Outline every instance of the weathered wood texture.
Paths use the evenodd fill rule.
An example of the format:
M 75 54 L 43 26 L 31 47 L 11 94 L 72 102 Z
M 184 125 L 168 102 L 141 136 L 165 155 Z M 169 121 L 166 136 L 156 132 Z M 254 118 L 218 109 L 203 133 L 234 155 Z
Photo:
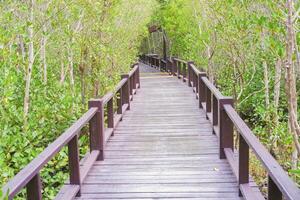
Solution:
M 181 199 L 229 199 L 243 199 L 238 196 L 238 183 L 227 160 L 219 160 L 219 149 L 217 136 L 212 134 L 212 127 L 203 110 L 199 108 L 195 95 L 186 83 L 157 70 L 140 64 L 141 80 L 142 87 L 138 92 L 131 104 L 131 110 L 127 111 L 114 132 L 114 136 L 109 139 L 106 148 L 106 156 L 104 161 L 96 161 L 89 172 L 81 187 L 81 196 L 75 199 L 168 199 L 172 198 Z

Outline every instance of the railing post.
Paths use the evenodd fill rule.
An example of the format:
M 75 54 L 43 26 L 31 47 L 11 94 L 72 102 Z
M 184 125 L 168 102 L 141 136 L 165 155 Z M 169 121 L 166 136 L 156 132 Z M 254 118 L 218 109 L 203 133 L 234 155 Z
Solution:
M 278 187 L 274 182 L 270 176 L 268 176 L 268 200 L 282 200 L 283 198 L 282 194 Z
M 218 100 L 215 96 L 214 94 L 213 96 L 213 108 L 212 113 L 213 123 L 212 121 L 213 126 L 219 125 L 218 124 L 218 116 L 219 112 L 218 105 Z
M 123 87 L 121 88 L 123 89 L 122 94 L 123 95 L 122 98 L 123 104 L 128 104 L 128 106 L 127 110 L 130 110 L 130 83 L 129 76 L 128 74 L 125 74 L 121 75 L 122 80 L 124 78 L 128 79 L 127 80 Z
M 226 98 L 219 99 L 219 112 L 218 116 L 219 132 L 219 155 L 220 159 L 225 159 L 226 157 L 224 152 L 224 148 L 231 148 L 233 151 L 233 124 L 231 120 L 228 116 L 224 108 L 224 104 L 228 104 L 233 106 L 233 99 L 230 97 L 224 97 Z
M 121 87 L 118 92 L 119 94 L 119 98 L 117 100 L 117 114 L 122 114 L 122 107 L 123 103 L 122 98 L 123 94 L 122 96 L 122 87 Z
M 136 73 L 137 73 L 137 78 L 138 88 L 140 88 L 141 87 L 140 82 L 140 67 L 138 63 L 137 67 L 138 66 Z
M 136 91 L 137 85 L 136 87 L 137 83 L 137 71 L 135 71 L 133 75 L 133 88 L 135 91 L 136 93 Z M 136 66 L 137 66 L 137 65 L 136 64 Z M 138 68 L 137 67 L 137 69 L 138 69 Z
M 197 77 L 196 73 L 193 73 L 192 76 L 193 88 L 193 92 L 196 93 Z M 195 91 L 194 89 L 195 87 Z
M 112 128 L 113 130 L 114 126 L 114 115 L 113 102 L 113 98 L 112 98 L 108 101 L 107 106 L 107 110 L 108 124 L 108 128 Z M 114 134 L 114 132 L 112 132 L 112 137 Z
M 154 56 L 151 56 L 152 60 L 152 67 L 156 68 L 155 67 L 155 60 Z
M 195 63 L 193 61 L 189 61 L 187 62 L 188 68 L 188 86 L 191 87 L 192 85 L 191 86 L 192 77 L 192 73 L 194 73 L 192 70 L 191 65 Z
M 173 68 L 172 63 L 170 58 L 168 58 L 167 61 L 167 65 L 169 70 L 169 74 L 172 75 L 173 75 Z
M 100 152 L 98 157 L 97 159 L 98 161 L 103 160 L 104 160 L 104 112 L 103 101 L 100 99 L 94 99 L 89 101 L 89 108 L 96 107 L 98 108 L 98 110 L 95 115 L 90 121 L 89 123 L 90 135 L 90 151 L 97 150 Z
M 171 70 L 169 62 L 169 59 L 167 57 L 166 64 L 166 69 L 167 73 L 169 73 L 170 75 Z
M 239 185 L 249 183 L 249 147 L 247 143 L 244 139 L 242 135 L 240 135 L 239 140 L 239 177 Z M 240 189 L 239 192 L 239 196 L 242 196 L 242 193 Z
M 187 81 L 185 79 L 187 75 L 187 68 L 186 70 L 187 66 L 185 63 L 182 63 L 182 76 L 183 82 Z
M 178 79 L 180 79 L 181 67 L 181 62 L 177 61 L 176 60 L 177 74 Z
M 76 134 L 68 144 L 68 154 L 69 166 L 70 184 L 74 185 L 78 185 L 81 186 L 80 177 L 80 171 L 79 156 L 78 137 Z M 80 189 L 76 196 L 81 196 Z
M 208 113 L 212 112 L 211 111 L 211 107 L 212 95 L 210 88 L 209 89 L 206 85 L 205 89 L 206 99 L 206 116 L 208 120 Z
M 205 102 L 206 95 L 205 84 L 202 80 L 202 77 L 206 77 L 207 76 L 205 72 L 202 72 L 198 74 L 198 78 L 197 83 L 199 90 L 198 94 L 199 96 L 199 108 L 203 108 L 202 106 L 202 102 Z
M 199 76 L 195 71 L 194 76 L 195 87 L 196 99 L 198 99 L 199 93 L 198 77 Z M 198 97 L 197 95 L 198 93 Z
M 172 57 L 172 68 L 173 76 L 175 76 L 177 71 L 176 62 L 175 57 Z
M 130 78 L 129 76 L 130 86 L 130 90 L 131 100 L 133 100 L 133 95 L 134 97 L 133 93 L 134 95 L 133 89 L 134 91 L 134 76 L 133 74 Z
M 35 175 L 27 185 L 26 189 L 27 191 L 27 200 L 42 200 L 42 188 L 41 179 L 39 173 Z

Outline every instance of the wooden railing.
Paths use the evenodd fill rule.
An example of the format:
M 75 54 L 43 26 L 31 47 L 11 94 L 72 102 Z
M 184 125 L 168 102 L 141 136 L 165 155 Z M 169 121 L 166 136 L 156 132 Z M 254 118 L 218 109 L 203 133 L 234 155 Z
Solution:
M 264 169 L 268 172 L 268 200 L 282 200 L 283 198 L 290 200 L 300 200 L 300 190 L 293 181 L 263 145 L 259 141 L 258 139 L 247 125 L 241 118 L 234 108 L 234 102 L 232 97 L 223 96 L 217 88 L 208 80 L 206 73 L 199 70 L 194 63 L 175 58 L 171 58 L 167 62 L 165 71 L 180 78 L 184 81 L 188 80 L 188 86 L 192 87 L 199 102 L 199 108 L 202 108 L 205 112 L 207 117 L 213 125 L 212 133 L 217 135 L 219 139 L 219 155 L 220 159 L 227 159 L 238 181 L 239 187 L 239 195 L 248 200 L 265 199 L 261 194 L 254 191 L 253 190 L 249 182 L 249 150 L 250 148 L 263 165 Z M 156 55 L 143 55 L 141 59 L 144 63 L 161 69 L 160 63 L 161 59 Z M 238 156 L 235 155 L 234 150 L 234 134 L 233 127 L 235 127 L 240 137 L 238 147 Z
M 69 185 L 64 186 L 64 193 L 61 194 L 58 199 L 70 199 L 70 197 L 80 196 L 80 187 L 92 165 L 97 160 L 103 160 L 105 157 L 105 145 L 110 136 L 112 136 L 114 129 L 121 120 L 125 111 L 130 109 L 130 102 L 136 92 L 136 89 L 140 87 L 139 70 L 138 64 L 135 64 L 130 72 L 121 76 L 122 80 L 119 82 L 114 91 L 107 94 L 99 99 L 93 99 L 89 101 L 89 110 L 69 128 L 23 169 L 11 180 L 4 186 L 3 194 L 8 194 L 8 199 L 13 199 L 22 189 L 26 187 L 28 200 L 42 200 L 42 186 L 41 182 L 40 171 L 64 146 L 68 146 L 69 173 L 70 177 Z M 78 140 L 80 136 L 81 130 L 88 122 L 89 124 L 90 152 L 87 156 L 86 154 L 84 164 L 80 167 L 79 154 L 79 149 Z M 114 112 L 114 98 L 117 98 L 117 113 Z M 105 128 L 105 117 L 107 117 L 107 128 Z

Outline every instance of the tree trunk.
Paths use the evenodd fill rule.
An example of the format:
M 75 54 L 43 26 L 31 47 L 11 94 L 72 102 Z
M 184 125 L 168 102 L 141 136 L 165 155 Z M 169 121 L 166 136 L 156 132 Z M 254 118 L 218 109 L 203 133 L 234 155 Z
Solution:
M 213 66 L 212 55 L 211 48 L 208 44 L 207 49 L 208 65 L 208 71 L 209 79 L 213 84 L 214 82 L 214 71 Z
M 60 83 L 61 85 L 64 84 L 65 76 L 65 72 L 64 63 L 62 59 L 61 64 L 61 68 L 60 79 Z
M 70 77 L 70 82 L 72 90 L 73 92 L 74 90 L 74 73 L 73 69 L 74 71 L 73 67 L 74 69 L 73 58 L 73 53 L 71 47 L 69 47 L 68 52 L 69 69 Z
M 30 101 L 30 87 L 32 72 L 32 70 L 34 62 L 34 50 L 33 37 L 33 33 L 34 11 L 34 0 L 31 0 L 30 3 L 30 12 L 29 21 L 30 25 L 28 27 L 28 34 L 29 40 L 28 53 L 29 57 L 28 64 L 26 72 L 26 82 L 24 100 L 24 122 L 25 128 L 27 125 L 27 119 L 29 111 Z
M 269 77 L 268 66 L 266 60 L 266 58 L 264 58 L 263 61 L 264 78 L 265 94 L 265 104 L 268 111 L 268 109 L 270 104 L 269 91 Z M 263 27 L 261 37 L 261 46 L 264 53 L 265 53 L 266 50 L 265 45 L 265 31 Z
M 47 84 L 47 69 L 46 54 L 46 45 L 47 39 L 45 35 L 43 35 L 41 41 L 41 52 L 40 54 L 41 60 L 43 67 L 43 76 L 44 84 Z M 44 31 L 46 31 L 46 28 L 44 24 Z
M 275 122 L 275 126 L 279 125 L 278 124 L 278 109 L 279 105 L 280 91 L 281 72 L 282 62 L 281 64 L 281 59 L 279 58 L 276 63 L 275 68 L 275 78 L 274 83 L 275 81 L 274 88 L 274 102 L 275 116 L 274 120 Z
M 21 54 L 23 63 L 25 63 L 25 61 L 26 55 L 24 42 L 23 37 L 22 35 L 18 35 L 18 39 L 20 54 Z
M 291 0 L 287 0 L 287 7 L 288 13 L 286 25 L 287 29 L 286 45 L 286 86 L 285 88 L 288 101 L 289 121 L 294 143 L 299 155 L 300 151 L 300 147 L 299 140 L 298 140 L 300 132 L 300 128 L 297 119 L 297 100 L 296 85 L 294 67 L 293 63 L 294 45 L 294 30 L 292 18 L 293 13 L 293 1 Z

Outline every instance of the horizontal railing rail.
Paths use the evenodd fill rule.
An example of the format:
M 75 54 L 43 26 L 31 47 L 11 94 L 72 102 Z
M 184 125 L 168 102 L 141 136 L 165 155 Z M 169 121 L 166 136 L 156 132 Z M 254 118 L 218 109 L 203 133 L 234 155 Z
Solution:
M 187 61 L 173 57 L 167 60 L 168 66 L 166 71 L 170 73 L 170 75 L 176 76 L 180 79 L 187 80 L 188 86 L 192 87 L 199 102 L 199 108 L 202 108 L 205 112 L 207 117 L 213 125 L 212 133 L 217 135 L 219 139 L 219 155 L 220 159 L 227 159 L 233 171 L 237 178 L 239 186 L 239 195 L 244 197 L 246 200 L 264 199 L 263 195 L 259 192 L 254 191 L 251 186 L 249 171 L 249 150 L 251 149 L 268 173 L 268 200 L 281 200 L 284 198 L 290 200 L 296 200 L 300 199 L 300 190 L 295 183 L 261 143 L 244 121 L 241 118 L 234 108 L 234 102 L 232 97 L 223 96 L 216 86 L 208 79 L 206 73 L 198 69 L 192 61 Z M 140 58 L 144 63 L 150 66 L 156 66 L 159 70 L 161 66 L 157 65 L 157 61 L 161 59 L 156 55 L 144 55 Z M 239 135 L 238 156 L 235 155 L 234 150 L 234 134 L 233 127 L 235 127 Z
M 113 92 L 109 92 L 99 99 L 93 99 L 89 101 L 89 110 L 81 117 L 33 160 L 6 184 L 3 189 L 3 193 L 8 195 L 8 199 L 13 199 L 22 189 L 26 187 L 28 200 L 42 200 L 42 184 L 40 175 L 40 171 L 64 146 L 68 145 L 69 174 L 70 178 L 69 185 L 66 185 L 64 190 L 68 197 L 73 196 L 80 196 L 80 187 L 92 165 L 97 160 L 103 160 L 105 157 L 105 144 L 113 132 L 118 123 L 120 122 L 125 111 L 130 109 L 130 101 L 132 100 L 137 88 L 140 88 L 139 65 L 134 63 L 132 70 L 127 74 L 121 75 L 121 81 L 118 83 Z M 90 153 L 85 157 L 86 163 L 82 166 L 80 166 L 79 155 L 79 148 L 78 141 L 81 133 L 81 129 L 89 122 Z M 114 101 L 115 97 L 117 101 L 117 111 L 114 113 Z M 62 193 L 57 199 L 64 199 L 66 198 Z M 105 127 L 105 115 L 107 118 L 107 123 Z

